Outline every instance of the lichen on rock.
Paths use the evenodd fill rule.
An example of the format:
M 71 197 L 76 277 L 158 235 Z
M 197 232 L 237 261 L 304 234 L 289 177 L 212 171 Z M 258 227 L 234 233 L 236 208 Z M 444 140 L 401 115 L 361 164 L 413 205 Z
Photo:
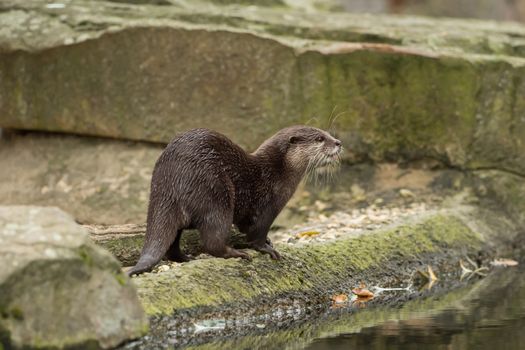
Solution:
M 447 212 L 443 212 L 425 216 L 407 223 L 350 238 L 342 239 L 324 243 L 316 243 L 300 246 L 286 246 L 281 244 L 277 246 L 284 257 L 283 261 L 275 262 L 265 256 L 255 255 L 252 262 L 238 261 L 238 259 L 203 259 L 180 265 L 173 269 L 139 276 L 133 279 L 146 312 L 151 315 L 167 315 L 186 309 L 197 309 L 216 308 L 233 303 L 237 305 L 253 303 L 259 298 L 273 298 L 298 292 L 305 294 L 326 290 L 331 286 L 348 283 L 351 276 L 372 269 L 379 269 L 390 261 L 417 261 L 418 257 L 427 254 L 441 255 L 456 249 L 473 251 L 483 246 L 484 238 L 470 228 L 462 218 Z
M 0 312 L 0 340 L 10 348 L 63 348 L 77 346 L 89 346 L 93 348 L 111 348 L 126 340 L 138 337 L 145 333 L 148 323 L 133 286 L 122 272 L 118 261 L 109 253 L 91 242 L 86 232 L 68 215 L 56 208 L 49 208 L 29 206 L 2 206 L 0 210 Z
M 0 76 L 0 92 L 4 103 L 0 123 L 1 127 L 66 132 L 167 143 L 176 132 L 198 126 L 207 126 L 228 134 L 232 139 L 251 150 L 274 131 L 286 125 L 312 121 L 320 127 L 330 126 L 332 112 L 339 116 L 333 126 L 345 145 L 363 158 L 381 160 L 433 158 L 459 168 L 502 167 L 524 174 L 524 123 L 521 117 L 525 111 L 523 100 L 525 59 L 525 29 L 518 24 L 462 20 L 307 12 L 283 6 L 220 5 L 221 1 L 170 2 L 174 5 L 139 5 L 101 1 L 76 1 L 58 9 L 48 8 L 40 1 L 8 1 L 2 5 L 1 19 L 7 24 L 0 31 Z M 37 30 L 20 30 L 20 22 L 30 22 Z M 52 35 L 40 35 L 45 28 Z

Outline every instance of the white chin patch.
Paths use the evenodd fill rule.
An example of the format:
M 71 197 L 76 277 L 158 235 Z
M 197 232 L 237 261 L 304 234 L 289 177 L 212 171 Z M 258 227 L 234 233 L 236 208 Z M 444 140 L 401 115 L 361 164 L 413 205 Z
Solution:
M 333 151 L 332 150 L 331 155 L 337 155 L 335 154 L 339 153 L 340 148 L 336 146 L 334 146 Z
M 315 171 L 318 175 L 329 174 L 332 172 L 331 167 L 330 168 L 329 164 L 325 164 L 327 165 L 322 165 L 316 168 Z
M 329 158 L 325 159 L 320 165 L 319 163 L 318 169 L 324 169 L 328 167 L 332 164 L 333 164 L 334 160 L 335 159 L 327 159 Z

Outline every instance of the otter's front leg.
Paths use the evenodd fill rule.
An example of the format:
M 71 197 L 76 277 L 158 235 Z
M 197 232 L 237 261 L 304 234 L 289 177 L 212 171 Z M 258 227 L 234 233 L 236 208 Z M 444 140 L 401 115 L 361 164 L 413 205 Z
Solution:
M 251 248 L 260 252 L 270 255 L 271 258 L 275 260 L 281 260 L 281 255 L 274 249 L 270 239 L 267 237 L 269 229 L 273 220 L 271 220 L 265 220 L 267 221 L 260 220 L 248 227 L 245 231 L 247 238 L 248 243 Z
M 281 256 L 277 250 L 276 250 L 271 246 L 267 243 L 266 242 L 262 245 L 255 244 L 251 244 L 251 248 L 258 251 L 262 253 L 269 254 L 272 259 L 276 260 L 280 260 Z

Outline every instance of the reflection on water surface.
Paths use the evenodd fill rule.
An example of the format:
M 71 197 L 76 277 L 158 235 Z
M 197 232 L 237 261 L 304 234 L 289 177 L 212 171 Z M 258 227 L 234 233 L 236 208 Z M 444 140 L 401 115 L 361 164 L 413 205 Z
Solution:
M 313 350 L 334 349 L 420 349 L 424 350 L 453 349 L 485 349 L 489 350 L 518 349 L 525 349 L 525 274 L 516 269 L 497 270 L 487 279 L 474 286 L 462 297 L 452 302 L 441 311 L 427 309 L 407 311 L 406 319 L 388 321 L 372 326 L 362 328 L 359 332 L 351 333 L 342 332 L 333 336 L 313 340 L 305 349 Z
M 411 301 L 394 305 L 376 306 L 363 309 L 335 310 L 323 315 L 318 315 L 298 324 L 284 324 L 271 331 L 268 330 L 242 337 L 233 337 L 189 347 L 185 349 L 301 349 L 313 350 L 364 349 L 420 349 L 424 350 L 451 349 L 511 350 L 525 349 L 525 270 L 516 268 L 496 269 L 486 278 L 455 290 L 426 298 L 417 298 Z

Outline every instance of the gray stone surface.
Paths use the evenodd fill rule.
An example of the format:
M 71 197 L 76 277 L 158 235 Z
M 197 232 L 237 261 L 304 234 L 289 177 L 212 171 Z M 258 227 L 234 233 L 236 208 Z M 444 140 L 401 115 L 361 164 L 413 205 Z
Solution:
M 113 140 L 59 135 L 17 134 L 4 137 L 0 142 L 0 205 L 54 205 L 73 215 L 76 220 L 82 223 L 103 223 L 110 224 L 145 223 L 151 173 L 155 162 L 163 146 L 132 142 L 125 142 Z
M 120 264 L 107 252 L 90 241 L 86 232 L 65 213 L 54 207 L 18 206 L 1 206 L 0 211 L 0 304 L 0 339 L 7 347 L 58 348 L 77 346 L 89 346 L 93 348 L 111 348 L 126 340 L 141 336 L 147 330 L 147 322 L 134 287 L 120 269 Z
M 462 20 L 377 16 L 298 11 L 282 7 L 224 6 L 204 1 L 170 1 L 173 5 L 138 5 L 101 1 L 63 1 L 64 7 L 49 6 L 40 1 L 7 0 L 0 4 L 0 21 L 5 24 L 0 30 L 0 127 L 46 130 L 165 142 L 169 141 L 176 132 L 193 127 L 206 126 L 224 132 L 249 149 L 253 149 L 267 136 L 285 125 L 308 122 L 326 128 L 332 125 L 346 146 L 359 157 L 377 160 L 435 158 L 447 164 L 463 168 L 497 167 L 524 173 L 525 105 L 520 98 L 525 92 L 525 27 L 518 24 Z

